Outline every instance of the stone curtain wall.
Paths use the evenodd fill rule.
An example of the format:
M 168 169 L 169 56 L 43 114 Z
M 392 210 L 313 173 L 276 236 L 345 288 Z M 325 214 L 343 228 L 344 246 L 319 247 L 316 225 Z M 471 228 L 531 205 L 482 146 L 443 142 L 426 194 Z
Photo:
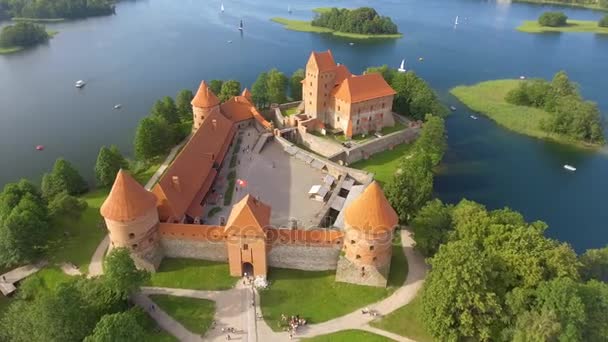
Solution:
M 177 258 L 189 258 L 216 261 L 228 261 L 228 256 L 223 231 L 225 227 L 188 224 L 166 223 L 162 223 L 158 226 L 161 237 L 161 243 L 166 257 Z
M 270 267 L 285 268 L 312 271 L 335 270 L 337 266 L 337 263 L 340 251 L 340 246 L 313 246 L 299 245 L 281 244 L 279 243 L 274 245 L 268 254 L 267 260 Z
M 298 129 L 298 138 L 303 145 L 321 155 L 327 158 L 330 158 L 345 151 L 346 149 L 338 143 L 330 140 L 326 138 L 316 136 L 307 132 L 305 127 L 300 126 Z
M 368 158 L 374 154 L 388 150 L 397 145 L 404 143 L 409 143 L 415 140 L 418 134 L 418 129 L 408 128 L 407 129 L 389 134 L 379 138 L 375 138 L 367 142 L 360 144 L 356 144 L 353 148 L 346 150 L 346 160 L 343 161 L 347 164 L 351 164 L 363 159 Z

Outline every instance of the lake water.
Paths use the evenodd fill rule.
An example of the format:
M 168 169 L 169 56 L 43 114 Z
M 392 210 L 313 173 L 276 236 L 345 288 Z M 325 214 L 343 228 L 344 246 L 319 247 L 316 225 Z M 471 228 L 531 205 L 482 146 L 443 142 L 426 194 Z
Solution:
M 608 158 L 606 153 L 583 151 L 525 137 L 505 130 L 485 119 L 471 120 L 468 111 L 447 93 L 452 86 L 492 79 L 526 76 L 550 78 L 556 71 L 563 69 L 580 85 L 584 96 L 598 103 L 607 114 L 608 36 L 575 33 L 539 35 L 520 33 L 514 30 L 523 20 L 534 19 L 549 7 L 468 0 L 385 0 L 373 2 L 379 13 L 391 16 L 405 36 L 399 40 L 348 44 L 349 40 L 330 36 L 288 31 L 268 20 L 274 16 L 287 16 L 287 2 L 224 0 L 225 12 L 219 14 L 220 0 L 148 0 L 119 3 L 117 15 L 48 25 L 50 29 L 61 31 L 50 43 L 18 54 L 0 57 L 0 185 L 26 177 L 37 181 L 60 155 L 75 163 L 90 180 L 98 149 L 105 144 L 117 144 L 127 155 L 132 153 L 132 140 L 137 122 L 146 115 L 155 100 L 166 95 L 174 95 L 182 88 L 195 89 L 201 79 L 238 79 L 248 87 L 260 72 L 275 66 L 288 74 L 304 66 L 311 50 L 332 50 L 336 59 L 359 74 L 366 66 L 388 64 L 397 67 L 402 58 L 407 58 L 407 67 L 414 70 L 430 82 L 447 104 L 455 104 L 459 109 L 448 118 L 449 150 L 444 161 L 444 170 L 436 179 L 437 196 L 452 203 L 464 197 L 481 202 L 492 208 L 508 206 L 520 211 L 530 220 L 543 220 L 550 224 L 549 235 L 571 243 L 578 251 L 607 244 Z M 294 18 L 309 19 L 312 8 L 326 6 L 365 7 L 366 0 L 340 1 L 294 0 L 289 3 Z M 597 20 L 602 14 L 598 12 L 562 8 L 571 18 Z M 88 85 L 80 91 L 72 86 L 77 79 L 86 79 Z M 578 167 L 577 173 L 566 172 L 561 166 L 567 163 Z M 246 25 L 242 36 L 236 28 L 241 17 Z M 36 152 L 33 147 L 44 143 L 46 151 Z M 461 21 L 457 28 L 452 25 L 457 14 Z M 117 103 L 123 104 L 122 110 L 112 110 Z M 424 62 L 416 61 L 422 55 Z

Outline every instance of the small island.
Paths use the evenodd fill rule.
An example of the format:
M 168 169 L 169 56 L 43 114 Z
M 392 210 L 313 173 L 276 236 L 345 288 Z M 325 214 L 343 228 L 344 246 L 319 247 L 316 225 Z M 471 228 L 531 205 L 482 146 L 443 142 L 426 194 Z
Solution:
M 541 5 L 555 5 L 567 7 L 582 8 L 604 11 L 608 11 L 608 1 L 604 0 L 580 0 L 576 2 L 572 2 L 571 0 L 513 0 L 513 2 L 527 3 Z
M 295 31 L 323 33 L 330 33 L 337 36 L 359 39 L 380 38 L 401 38 L 402 34 L 398 32 L 398 28 L 389 17 L 381 16 L 372 8 L 366 7 L 356 9 L 322 8 L 312 9 L 316 14 L 315 18 L 311 21 L 294 20 L 278 17 L 271 18 L 272 21 L 282 24 L 287 29 Z
M 115 10 L 115 1 L 111 0 L 84 1 L 78 0 L 64 0 L 60 1 L 54 0 L 0 0 L 0 20 L 9 19 L 16 21 L 53 22 L 62 21 L 66 19 L 76 19 L 114 14 Z
M 506 128 L 519 133 L 538 138 L 547 139 L 566 144 L 587 147 L 596 147 L 604 145 L 603 127 L 600 113 L 597 104 L 584 100 L 581 96 L 576 85 L 570 81 L 565 72 L 561 71 L 557 73 L 551 82 L 542 79 L 526 80 L 498 80 L 482 82 L 471 86 L 458 86 L 449 91 L 471 109 L 485 115 Z
M 45 26 L 27 22 L 18 22 L 17 24 L 5 26 L 0 33 L 0 54 L 8 54 L 17 52 L 29 47 L 31 47 L 45 42 L 57 33 L 57 32 L 46 31 Z
M 521 26 L 517 27 L 518 31 L 530 33 L 566 32 L 589 32 L 601 34 L 608 34 L 608 15 L 604 16 L 600 21 L 576 20 L 570 20 L 563 12 L 545 12 L 535 21 L 529 20 L 525 21 Z

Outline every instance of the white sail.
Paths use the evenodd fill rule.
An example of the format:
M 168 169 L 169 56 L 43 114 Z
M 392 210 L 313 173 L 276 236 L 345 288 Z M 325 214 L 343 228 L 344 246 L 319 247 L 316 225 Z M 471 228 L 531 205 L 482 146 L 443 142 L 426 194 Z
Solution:
M 291 13 L 291 9 L 289 4 L 288 7 L 288 13 Z
M 459 17 L 458 15 L 455 20 L 455 25 L 458 25 L 458 21 Z
M 222 2 L 221 7 L 221 12 L 224 12 L 224 6 Z
M 405 66 L 405 59 L 402 59 L 400 66 L 398 70 L 400 72 L 404 72 L 406 71 Z

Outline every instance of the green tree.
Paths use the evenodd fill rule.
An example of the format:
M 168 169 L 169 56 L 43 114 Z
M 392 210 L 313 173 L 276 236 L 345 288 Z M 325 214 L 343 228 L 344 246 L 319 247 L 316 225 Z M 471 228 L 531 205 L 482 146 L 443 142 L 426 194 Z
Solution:
M 271 103 L 275 103 L 279 104 L 283 103 L 287 101 L 286 93 L 287 93 L 288 82 L 288 78 L 281 72 L 276 69 L 271 69 L 268 73 L 267 85 L 268 93 L 268 99 Z
M 513 342 L 557 342 L 561 331 L 561 326 L 554 312 L 547 310 L 540 311 L 526 311 L 517 318 L 516 325 L 513 332 Z
M 173 99 L 169 96 L 165 96 L 160 100 L 156 101 L 151 111 L 151 115 L 164 119 L 168 124 L 173 125 L 180 123 L 180 117 L 175 103 Z
M 53 197 L 53 199 L 49 202 L 48 207 L 50 216 L 55 218 L 64 217 L 68 217 L 71 219 L 75 219 L 79 218 L 84 211 L 89 206 L 85 200 L 70 195 L 66 192 L 62 192 Z
M 128 163 L 115 145 L 111 145 L 110 148 L 102 146 L 98 155 L 94 170 L 97 181 L 102 186 L 108 186 L 112 185 L 117 174 L 120 169 L 128 169 Z
M 224 82 L 223 81 L 220 92 L 218 96 L 221 102 L 225 102 L 232 98 L 232 97 L 237 96 L 241 93 L 241 86 L 240 82 L 233 80 L 229 80 Z
M 608 282 L 608 246 L 600 249 L 590 249 L 580 256 L 579 259 L 581 266 L 580 272 L 582 280 L 589 280 L 594 279 L 605 282 Z
M 120 342 L 145 341 L 146 338 L 144 329 L 139 324 L 133 311 L 129 311 L 112 314 L 104 315 L 99 322 L 97 322 L 92 335 L 88 336 L 84 339 L 84 342 Z
M 568 17 L 562 12 L 545 12 L 539 17 L 538 22 L 541 26 L 554 27 L 566 26 Z
M 403 73 L 393 73 L 392 79 L 390 84 L 397 94 L 395 96 L 393 102 L 393 110 L 399 114 L 409 116 L 415 119 L 423 120 L 429 114 L 442 116 L 446 114 L 447 110 L 440 102 L 436 94 L 424 80 L 417 76 L 413 71 Z
M 389 17 L 381 16 L 372 8 L 367 7 L 356 8 L 358 9 L 333 8 L 322 13 L 318 13 L 311 23 L 314 26 L 327 27 L 337 31 L 364 34 L 394 34 L 398 33 L 397 27 Z
M 289 82 L 290 96 L 293 101 L 298 101 L 302 100 L 302 82 L 305 77 L 305 71 L 302 69 L 297 69 L 291 76 Z
M 153 158 L 161 155 L 167 151 L 174 141 L 171 128 L 167 122 L 161 119 L 154 117 L 145 117 L 140 122 L 137 128 L 134 141 L 135 156 L 142 161 L 147 161 Z
M 177 94 L 176 99 L 176 105 L 179 116 L 182 122 L 192 122 L 192 107 L 191 103 L 194 97 L 192 91 L 187 89 L 183 89 Z
M 430 157 L 432 165 L 436 166 L 440 163 L 447 148 L 447 138 L 445 130 L 445 124 L 443 118 L 429 114 L 426 118 L 426 122 L 420 132 L 419 138 L 416 142 L 416 147 L 421 153 L 425 153 Z
M 220 94 L 223 83 L 223 82 L 224 81 L 215 79 L 210 81 L 209 86 L 210 90 L 216 95 L 218 95 Z
M 71 195 L 77 195 L 85 193 L 88 189 L 87 183 L 72 164 L 63 158 L 56 159 L 56 161 L 51 172 L 44 175 L 41 186 L 42 192 L 47 199 L 51 199 L 56 195 L 64 191 Z
M 393 177 L 392 181 L 387 185 L 386 192 L 389 201 L 398 214 L 401 222 L 407 223 L 430 198 L 432 193 L 433 185 L 433 175 L 431 170 L 432 166 L 430 158 L 427 154 L 418 152 L 408 159 L 402 159 L 398 170 Z
M 116 248 L 105 258 L 104 262 L 105 280 L 109 286 L 119 297 L 125 300 L 133 293 L 138 290 L 140 286 L 148 280 L 150 276 L 149 272 L 137 269 L 132 259 L 128 250 L 124 248 Z
M 375 67 L 368 67 L 365 72 L 366 74 L 369 73 L 380 73 L 383 77 L 387 83 L 392 84 L 392 83 L 394 76 L 397 72 L 393 69 L 389 68 L 386 64 L 381 66 Z
M 598 22 L 598 26 L 603 27 L 608 27 L 608 15 L 606 15 Z M 607 5 L 606 7 L 608 7 Z
M 265 108 L 269 105 L 268 82 L 268 73 L 263 72 L 258 75 L 258 77 L 254 83 L 253 83 L 251 91 L 252 95 L 252 99 L 257 108 Z
M 16 24 L 5 26 L 0 33 L 0 47 L 5 47 L 5 48 L 18 46 L 27 47 L 42 43 L 48 40 L 49 36 L 44 27 L 45 26 L 27 22 L 18 22 Z
M 427 202 L 418 212 L 411 223 L 411 228 L 415 242 L 415 249 L 421 252 L 424 256 L 429 257 L 433 256 L 438 250 L 440 246 L 448 241 L 450 232 L 453 230 L 452 223 L 452 214 L 453 206 L 444 204 L 438 199 Z

